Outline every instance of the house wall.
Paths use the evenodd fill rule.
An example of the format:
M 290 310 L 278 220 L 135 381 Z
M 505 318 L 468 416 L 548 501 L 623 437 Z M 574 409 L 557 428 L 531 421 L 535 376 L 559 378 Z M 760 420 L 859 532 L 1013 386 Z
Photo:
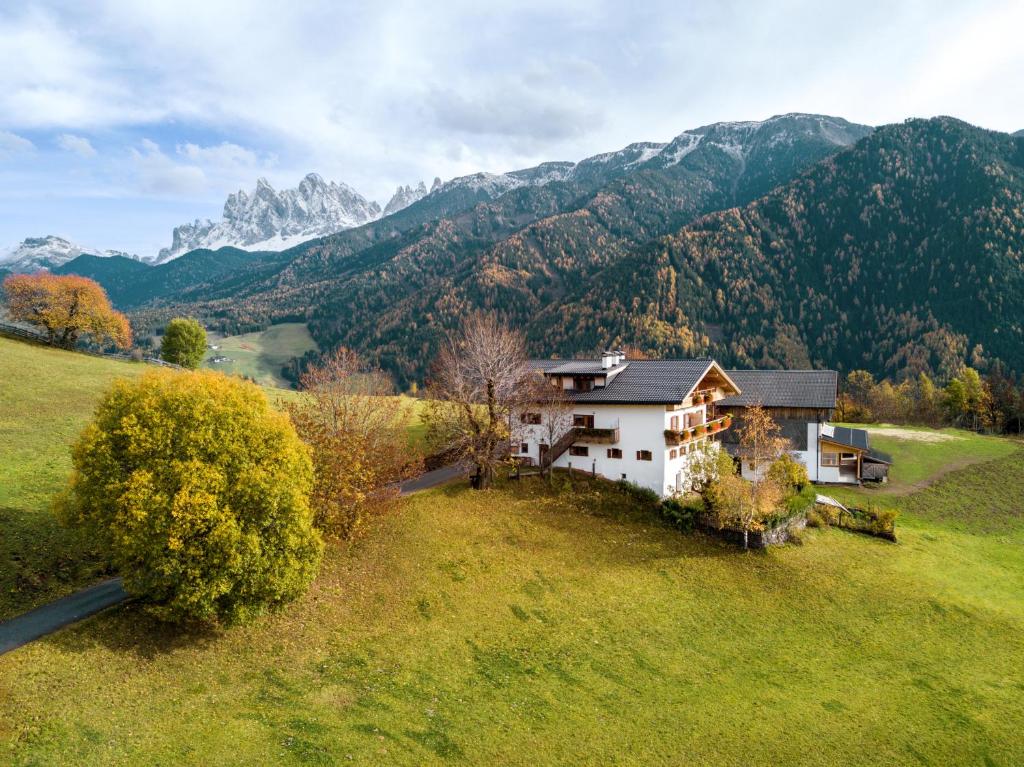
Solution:
M 817 422 L 806 423 L 807 442 L 807 450 L 790 451 L 793 457 L 803 463 L 812 482 L 857 484 L 856 476 L 851 476 L 849 471 L 842 472 L 839 467 L 825 466 L 820 466 L 820 439 L 822 431 L 822 424 Z M 748 480 L 755 480 L 755 474 L 744 461 L 741 470 L 741 476 Z
M 554 466 L 596 473 L 610 480 L 626 480 L 654 491 L 663 496 L 672 495 L 676 490 L 677 474 L 682 489 L 687 490 L 689 457 L 693 448 L 700 440 L 691 440 L 687 446 L 678 446 L 673 449 L 687 451 L 673 460 L 668 457 L 673 448 L 666 445 L 664 431 L 669 428 L 672 416 L 679 416 L 680 422 L 690 413 L 699 413 L 701 423 L 706 421 L 706 405 L 667 409 L 664 405 L 620 405 L 579 403 L 572 408 L 573 414 L 594 415 L 594 427 L 600 429 L 619 427 L 619 443 L 611 444 L 580 441 L 573 444 L 588 447 L 588 456 L 573 456 L 567 451 L 554 461 Z M 539 444 L 548 441 L 547 427 L 543 425 L 518 425 L 516 441 L 527 443 L 528 453 L 517 452 L 518 455 L 531 458 L 534 463 L 539 463 Z M 638 450 L 650 450 L 652 461 L 638 461 L 636 455 Z M 608 448 L 619 448 L 622 452 L 622 458 L 608 458 Z

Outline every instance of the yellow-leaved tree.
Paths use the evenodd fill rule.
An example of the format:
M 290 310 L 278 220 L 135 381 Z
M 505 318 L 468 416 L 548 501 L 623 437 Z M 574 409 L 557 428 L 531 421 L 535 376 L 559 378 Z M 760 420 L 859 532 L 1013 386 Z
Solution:
M 80 336 L 85 335 L 101 346 L 112 345 L 125 349 L 132 345 L 132 334 L 126 317 L 113 309 L 103 288 L 93 280 L 75 275 L 57 276 L 44 271 L 37 274 L 18 274 L 9 276 L 2 282 L 9 314 L 13 319 L 42 327 L 50 343 L 68 348 L 74 347 Z
M 93 540 L 124 579 L 126 591 L 145 600 L 159 618 L 179 622 L 236 623 L 281 605 L 303 594 L 317 572 L 323 546 L 308 500 L 313 476 L 310 457 L 286 414 L 272 410 L 263 392 L 255 385 L 217 373 L 155 371 L 132 381 L 118 381 L 102 399 L 93 418 L 72 449 L 74 469 L 69 488 L 56 503 L 59 516 Z

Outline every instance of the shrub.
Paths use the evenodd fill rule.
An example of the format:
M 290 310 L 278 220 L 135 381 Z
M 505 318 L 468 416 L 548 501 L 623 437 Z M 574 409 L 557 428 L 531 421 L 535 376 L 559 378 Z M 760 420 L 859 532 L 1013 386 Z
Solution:
M 770 480 L 777 482 L 780 486 L 787 487 L 799 492 L 809 485 L 809 479 L 806 468 L 802 463 L 798 461 L 789 453 L 784 453 L 770 465 L 767 475 Z
M 99 403 L 95 415 L 72 449 L 74 469 L 69 490 L 58 501 L 58 512 L 66 523 L 79 529 L 95 541 L 113 567 L 124 577 L 126 591 L 144 598 L 156 616 L 169 621 L 239 622 L 294 599 L 304 592 L 315 575 L 323 544 L 313 525 L 308 499 L 312 478 L 311 460 L 286 415 L 272 410 L 262 392 L 253 385 L 215 373 L 176 373 L 160 371 L 115 384 Z
M 160 353 L 161 358 L 168 362 L 192 369 L 197 368 L 202 360 L 206 350 L 207 340 L 206 331 L 197 320 L 189 318 L 175 318 L 169 322 L 163 337 Z
M 885 509 L 871 504 L 865 509 L 851 508 L 846 511 L 830 505 L 816 504 L 808 514 L 808 524 L 815 527 L 821 527 L 829 525 L 884 538 L 896 542 L 895 527 L 895 520 L 898 515 L 897 510 Z
M 695 526 L 697 520 L 704 511 L 704 504 L 698 495 L 685 498 L 672 498 L 662 501 L 660 509 L 662 516 L 682 531 L 691 531 Z
M 656 492 L 650 489 L 630 482 L 625 480 L 621 480 L 616 483 L 622 492 L 642 505 L 654 508 L 660 504 L 660 498 Z

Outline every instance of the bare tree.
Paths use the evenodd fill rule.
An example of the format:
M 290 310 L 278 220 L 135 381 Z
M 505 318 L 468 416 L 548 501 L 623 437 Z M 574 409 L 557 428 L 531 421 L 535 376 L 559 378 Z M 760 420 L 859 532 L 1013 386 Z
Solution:
M 459 333 L 447 336 L 434 363 L 428 383 L 428 397 L 424 405 L 423 418 L 426 424 L 428 440 L 434 448 L 449 451 L 454 457 L 473 463 L 480 488 L 489 486 L 499 465 L 509 459 L 511 439 L 521 426 L 511 418 L 530 397 L 530 373 L 527 363 L 522 335 L 501 325 L 493 315 L 475 314 L 465 321 Z

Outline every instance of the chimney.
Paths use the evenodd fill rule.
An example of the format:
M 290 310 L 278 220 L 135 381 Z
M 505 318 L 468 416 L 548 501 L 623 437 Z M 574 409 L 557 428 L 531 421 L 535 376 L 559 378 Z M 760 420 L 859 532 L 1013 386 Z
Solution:
M 625 353 L 621 350 L 606 350 L 602 353 L 601 360 L 602 368 L 607 370 L 615 367 L 625 361 Z

